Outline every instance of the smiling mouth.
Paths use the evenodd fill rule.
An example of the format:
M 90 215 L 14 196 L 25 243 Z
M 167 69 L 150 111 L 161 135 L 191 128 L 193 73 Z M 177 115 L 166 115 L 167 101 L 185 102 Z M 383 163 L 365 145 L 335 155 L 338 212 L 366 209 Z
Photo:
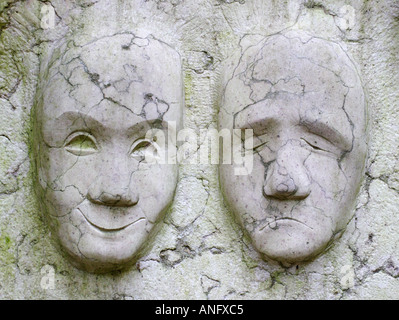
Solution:
M 314 229 L 303 222 L 294 218 L 286 217 L 282 217 L 284 218 L 278 218 L 268 223 L 259 230 L 260 231 L 261 231 L 268 227 L 273 230 L 277 230 L 279 227 L 277 223 L 280 221 L 288 221 L 298 223 L 312 230 Z M 271 226 L 274 224 L 275 224 L 275 226 Z
M 88 223 L 96 229 L 100 231 L 109 233 L 112 232 L 117 232 L 123 230 L 136 223 L 142 220 L 145 220 L 145 218 L 143 217 L 138 218 L 138 219 L 127 224 L 123 226 L 116 228 L 107 228 L 100 226 L 97 225 L 88 219 L 86 215 L 79 209 L 77 209 L 85 219 Z

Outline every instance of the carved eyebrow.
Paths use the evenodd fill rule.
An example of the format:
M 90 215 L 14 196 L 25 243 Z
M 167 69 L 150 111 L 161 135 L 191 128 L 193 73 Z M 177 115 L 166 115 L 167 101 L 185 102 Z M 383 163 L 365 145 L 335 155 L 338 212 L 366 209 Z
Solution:
M 91 128 L 95 128 L 100 130 L 104 129 L 100 122 L 79 112 L 72 111 L 68 111 L 63 113 L 59 116 L 53 119 L 47 119 L 46 124 L 42 124 L 42 130 L 44 142 L 51 147 L 61 147 L 68 135 L 74 131 L 79 130 L 85 130 L 90 131 Z
M 334 125 L 332 120 L 338 121 L 338 119 L 309 119 L 305 118 L 301 118 L 298 125 L 305 128 L 309 132 L 319 136 L 339 148 L 345 151 L 350 151 L 352 147 L 352 142 L 353 138 L 351 125 L 347 119 L 342 119 L 338 125 Z M 284 114 L 270 114 L 270 111 L 265 108 L 250 108 L 255 105 L 251 105 L 234 115 L 234 128 L 241 129 L 253 129 L 255 135 L 261 135 L 266 133 L 276 127 L 280 127 L 284 119 Z M 337 129 L 341 127 L 341 130 Z
M 55 121 L 69 120 L 74 123 L 70 124 L 73 126 L 75 122 L 80 120 L 89 128 L 96 128 L 105 129 L 108 127 L 100 121 L 96 119 L 92 116 L 80 112 L 70 111 L 65 112 L 55 119 Z M 147 129 L 157 128 L 161 129 L 166 129 L 167 122 L 162 120 L 156 119 L 145 119 L 135 122 L 131 126 L 126 128 L 127 131 L 131 131 L 138 127 L 139 127 L 143 124 L 149 124 L 153 127 Z
M 352 133 L 349 122 L 348 122 L 347 126 L 344 125 L 344 123 L 339 123 L 348 128 L 343 128 L 343 130 L 337 130 L 339 129 L 328 121 L 316 119 L 316 120 L 312 119 L 312 121 L 305 119 L 301 119 L 299 125 L 306 128 L 310 132 L 323 138 L 345 151 L 350 151 L 352 147 L 352 139 L 353 139 L 352 135 L 348 136 L 348 133 Z M 342 131 L 346 131 L 345 133 Z
M 259 136 L 264 134 L 266 133 L 273 128 L 279 125 L 279 121 L 276 119 L 272 117 L 264 117 L 266 118 L 258 119 L 248 119 L 248 121 L 243 122 L 235 121 L 234 126 L 235 129 L 252 129 L 255 135 Z
M 253 129 L 255 134 L 260 135 L 264 133 L 272 127 L 279 125 L 280 121 L 275 115 L 271 114 L 267 108 L 254 108 L 257 103 L 249 106 L 242 110 L 238 112 L 234 115 L 234 120 L 233 127 L 237 129 Z
M 94 124 L 95 127 L 103 127 L 103 125 L 99 121 L 92 117 L 86 114 L 80 112 L 68 111 L 63 113 L 54 120 L 56 122 L 62 121 L 64 120 L 73 122 L 69 125 L 74 125 L 77 121 L 81 120 L 85 125 L 88 123 Z M 91 125 L 87 125 L 88 128 Z

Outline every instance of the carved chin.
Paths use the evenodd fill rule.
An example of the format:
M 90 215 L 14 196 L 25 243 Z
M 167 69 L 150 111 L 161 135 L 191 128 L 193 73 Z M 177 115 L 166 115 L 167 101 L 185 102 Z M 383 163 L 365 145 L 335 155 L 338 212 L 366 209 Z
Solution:
M 121 269 L 134 263 L 148 237 L 154 225 L 145 219 L 141 219 L 123 228 L 115 230 L 104 230 L 95 226 L 86 219 L 78 210 L 74 210 L 70 217 L 69 221 L 73 221 L 73 225 L 69 222 L 61 222 L 58 231 L 58 236 L 61 244 L 67 253 L 74 265 L 89 272 L 101 273 L 113 270 Z
M 254 231 L 251 235 L 256 249 L 262 254 L 271 259 L 282 263 L 286 265 L 310 260 L 324 250 L 331 240 L 333 236 L 329 225 L 328 228 L 320 226 L 310 226 L 298 220 L 292 219 L 280 219 Z

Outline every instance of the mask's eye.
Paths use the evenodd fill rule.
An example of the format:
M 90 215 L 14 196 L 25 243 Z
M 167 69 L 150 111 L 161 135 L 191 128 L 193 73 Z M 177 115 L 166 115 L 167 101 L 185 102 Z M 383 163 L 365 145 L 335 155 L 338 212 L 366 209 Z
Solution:
M 64 147 L 67 151 L 73 154 L 78 156 L 82 156 L 89 155 L 94 153 L 98 150 L 94 137 L 89 134 L 90 133 L 82 132 L 76 132 L 69 136 L 66 141 Z
M 159 153 L 159 149 L 155 141 L 146 139 L 140 139 L 136 141 L 135 141 L 132 147 L 131 156 L 135 159 L 140 162 L 143 161 L 147 163 L 154 163 L 158 161 L 160 157 Z
M 325 150 L 318 145 L 320 145 L 317 140 L 313 139 L 309 139 L 307 140 L 303 138 L 302 137 L 302 141 L 304 141 L 307 145 L 311 147 L 315 150 L 325 151 L 327 150 Z
M 244 148 L 249 151 L 255 152 L 259 152 L 263 150 L 267 145 L 269 142 L 266 135 L 260 137 L 254 136 L 256 137 L 250 137 L 251 140 L 252 138 L 252 143 L 248 140 L 250 139 L 245 140 L 244 144 Z
M 269 135 L 265 134 L 259 136 L 253 134 L 253 130 L 251 129 L 245 129 L 245 134 L 243 130 L 242 130 L 241 134 L 242 144 L 242 148 L 247 152 L 258 152 L 262 150 L 268 142 L 268 136 Z
M 338 148 L 337 148 L 331 143 L 325 139 L 321 137 L 313 135 L 314 136 L 308 136 L 305 138 L 301 138 L 301 139 L 306 147 L 311 148 L 312 151 L 321 152 L 323 152 L 332 155 L 339 155 L 340 153 Z

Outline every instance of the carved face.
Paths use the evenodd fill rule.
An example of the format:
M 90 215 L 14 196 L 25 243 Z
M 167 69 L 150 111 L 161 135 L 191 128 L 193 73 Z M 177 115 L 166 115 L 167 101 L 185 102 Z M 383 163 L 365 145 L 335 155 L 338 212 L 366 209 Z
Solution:
M 121 35 L 99 40 L 80 48 L 75 48 L 65 51 L 50 68 L 47 84 L 41 88 L 41 99 L 36 112 L 36 157 L 40 194 L 52 228 L 64 248 L 77 266 L 89 271 L 102 272 L 120 268 L 134 260 L 139 251 L 148 240 L 150 233 L 172 201 L 177 181 L 177 166 L 157 161 L 159 154 L 166 145 L 159 145 L 156 139 L 148 139 L 147 132 L 152 129 L 162 129 L 167 137 L 167 121 L 181 122 L 183 96 L 179 54 L 158 41 L 134 38 L 130 35 Z
M 361 84 L 353 65 L 343 50 L 336 44 L 320 39 L 305 37 L 300 32 L 284 35 L 272 36 L 251 47 L 229 65 L 229 70 L 235 70 L 233 75 L 226 73 L 225 89 L 220 110 L 220 128 L 253 129 L 253 149 L 244 151 L 253 153 L 253 170 L 247 175 L 235 175 L 234 165 L 220 165 L 220 179 L 226 201 L 248 233 L 258 251 L 270 258 L 286 264 L 309 260 L 324 250 L 344 229 L 350 217 L 362 177 L 365 157 L 365 101 Z

